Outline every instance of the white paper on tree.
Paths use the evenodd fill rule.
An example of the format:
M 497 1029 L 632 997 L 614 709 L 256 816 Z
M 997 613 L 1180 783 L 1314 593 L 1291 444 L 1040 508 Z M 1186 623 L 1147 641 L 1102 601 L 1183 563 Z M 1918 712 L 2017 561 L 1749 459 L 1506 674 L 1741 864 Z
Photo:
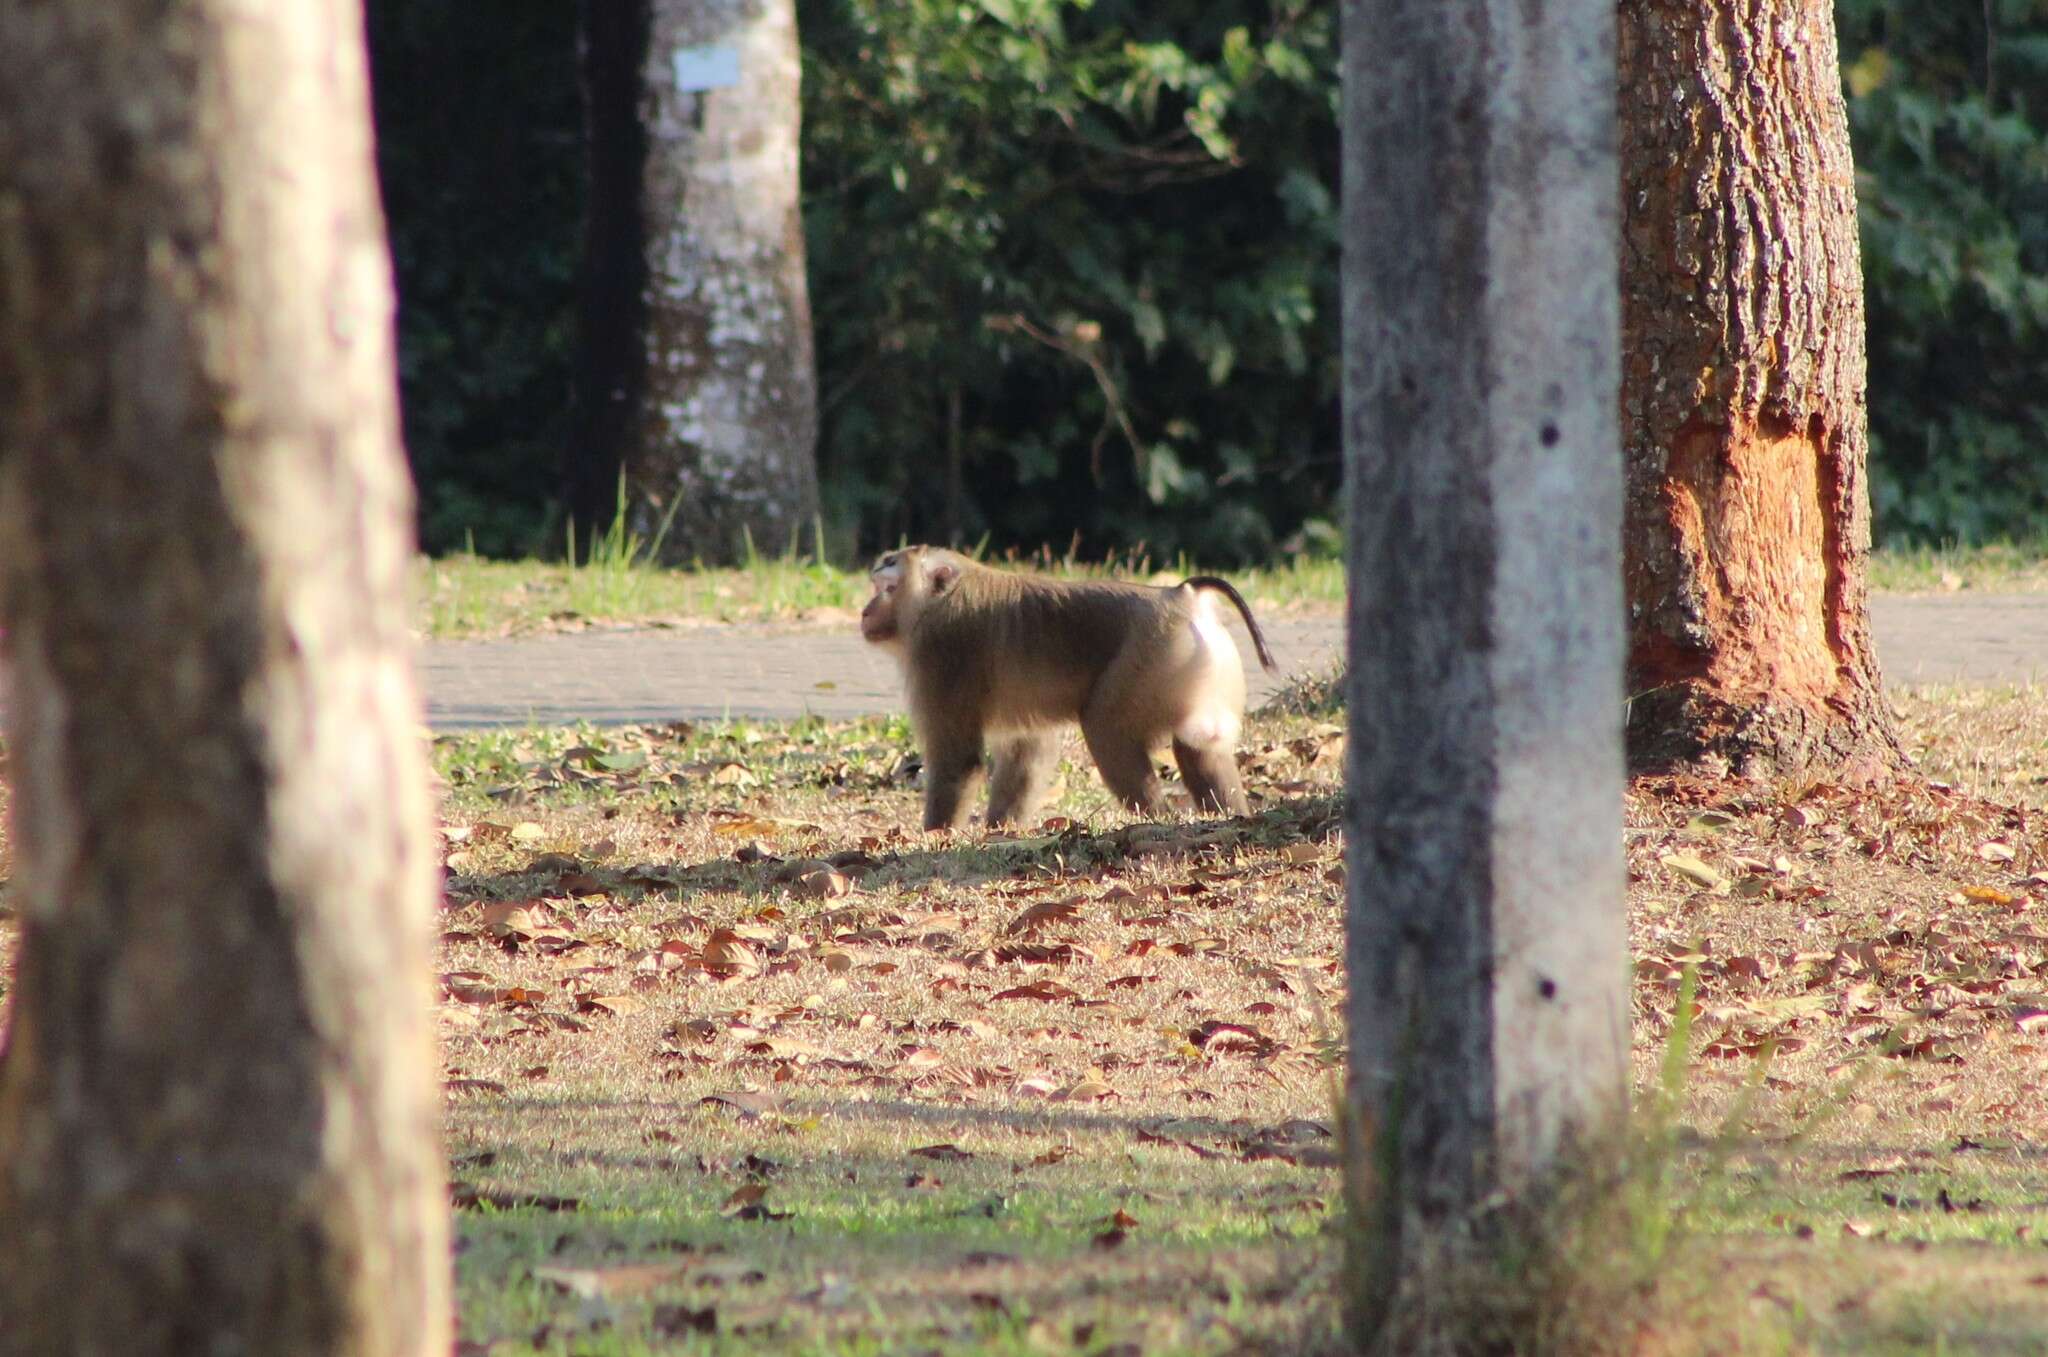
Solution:
M 697 91 L 733 87 L 741 80 L 738 48 L 727 46 L 700 46 L 676 50 L 673 60 L 677 88 L 681 91 Z

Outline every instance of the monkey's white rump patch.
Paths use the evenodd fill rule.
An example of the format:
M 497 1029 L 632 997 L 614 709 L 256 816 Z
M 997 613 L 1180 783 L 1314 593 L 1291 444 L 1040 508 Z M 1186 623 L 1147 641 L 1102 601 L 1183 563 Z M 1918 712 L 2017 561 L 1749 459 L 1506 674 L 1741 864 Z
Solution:
M 1196 748 L 1235 747 L 1241 732 L 1241 717 L 1232 703 L 1215 691 L 1216 678 L 1204 678 L 1191 686 L 1202 700 L 1183 715 L 1173 728 L 1174 739 Z M 1241 690 L 1241 660 L 1231 636 L 1213 612 L 1211 599 L 1205 594 L 1197 594 L 1192 610 L 1190 630 L 1199 652 L 1192 662 L 1194 667 L 1229 676 L 1225 686 Z
M 1191 626 L 1193 635 L 1211 662 L 1241 663 L 1234 642 L 1214 611 L 1214 603 L 1207 593 L 1196 593 L 1192 609 Z

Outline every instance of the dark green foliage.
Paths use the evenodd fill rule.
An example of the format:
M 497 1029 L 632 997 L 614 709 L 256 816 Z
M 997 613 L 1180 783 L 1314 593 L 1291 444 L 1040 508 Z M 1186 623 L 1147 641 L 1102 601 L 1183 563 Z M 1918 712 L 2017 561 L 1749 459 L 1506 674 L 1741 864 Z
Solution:
M 432 0 L 369 0 L 366 13 L 378 131 L 378 159 L 399 292 L 399 366 L 406 439 L 419 489 L 422 545 L 434 552 L 461 549 L 470 541 L 485 554 L 514 554 L 538 548 L 557 492 L 568 420 L 582 175 L 580 99 L 576 81 L 575 6 L 567 0 L 499 0 L 486 7 Z
M 1135 0 L 807 0 L 799 6 L 806 61 L 805 203 L 823 394 L 821 456 L 829 500 L 867 543 L 936 536 L 1030 544 L 1079 536 L 1086 550 L 1127 549 L 1138 541 L 1219 561 L 1256 557 L 1329 507 L 1339 468 L 1337 425 L 1334 6 L 1302 3 L 1139 3 Z
M 1963 4 L 1948 0 L 1841 0 L 1836 9 L 1856 154 L 1868 310 L 1873 493 L 1880 537 L 1889 541 L 2029 536 L 2048 530 L 2048 3 L 2032 0 Z
M 804 165 L 812 295 L 821 373 L 821 463 L 836 540 L 866 548 L 904 536 L 1109 550 L 1185 551 L 1218 564 L 1263 555 L 1288 538 L 1326 546 L 1338 472 L 1334 4 L 1323 0 L 798 0 L 806 60 Z M 1857 160 L 1870 324 L 1872 479 L 1880 537 L 1891 541 L 2048 533 L 2048 0 L 1991 0 L 1990 8 L 1942 0 L 1840 0 L 1837 11 Z M 551 546 L 566 445 L 583 169 L 572 0 L 505 0 L 484 10 L 446 0 L 369 0 L 380 162 L 400 284 L 401 380 L 427 546 L 504 553 Z

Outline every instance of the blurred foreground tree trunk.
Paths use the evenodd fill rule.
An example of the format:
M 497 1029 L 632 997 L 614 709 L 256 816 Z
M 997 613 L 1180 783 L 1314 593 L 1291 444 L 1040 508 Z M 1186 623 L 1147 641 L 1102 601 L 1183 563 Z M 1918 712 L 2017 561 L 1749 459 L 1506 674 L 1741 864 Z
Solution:
M 1632 760 L 1643 767 L 1703 761 L 1751 773 L 1818 763 L 1887 768 L 1900 758 L 1870 637 L 1865 577 L 1869 543 L 1864 322 L 1853 166 L 1829 0 L 1642 0 L 1620 6 L 1624 231 L 1622 420 L 1627 469 L 1625 586 L 1630 618 L 1628 735 Z
M 1624 1113 L 1627 1009 L 1621 844 L 1621 611 L 1613 31 L 1612 0 L 1348 0 L 1343 15 L 1345 428 L 1350 501 L 1349 1196 L 1356 1222 L 1347 1292 L 1354 1336 L 1390 1353 L 1459 1351 L 1460 1298 L 1491 1234 L 1513 1210 L 1533 1205 Z
M 449 1349 L 447 1223 L 426 968 L 435 868 L 404 608 L 413 504 L 397 437 L 388 263 L 375 187 L 357 1 L 120 0 L 74 5 L 0 0 L 0 586 L 12 672 L 6 721 L 22 946 L 0 1076 L 0 1353 L 444 1356 Z
M 623 472 L 627 527 L 668 560 L 731 561 L 753 548 L 779 554 L 811 532 L 817 511 L 815 370 L 798 186 L 799 59 L 793 0 L 584 0 L 582 15 L 590 195 L 579 346 L 576 443 L 570 453 L 569 497 L 586 535 L 613 522 Z

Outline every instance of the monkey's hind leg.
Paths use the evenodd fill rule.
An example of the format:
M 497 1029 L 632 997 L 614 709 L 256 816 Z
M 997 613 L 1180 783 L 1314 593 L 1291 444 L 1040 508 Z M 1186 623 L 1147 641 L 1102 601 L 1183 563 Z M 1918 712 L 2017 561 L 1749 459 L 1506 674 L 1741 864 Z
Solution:
M 1083 717 L 1082 726 L 1085 741 L 1107 786 L 1130 810 L 1155 817 L 1164 814 L 1166 805 L 1163 789 L 1144 741 L 1130 735 L 1114 720 L 1096 712 Z
M 1242 788 L 1234 749 L 1228 746 L 1200 748 L 1176 739 L 1173 743 L 1174 756 L 1184 781 L 1198 810 L 1211 813 L 1226 812 L 1239 815 L 1248 814 L 1250 809 L 1248 799 Z
M 1058 731 L 1035 731 L 1006 737 L 994 743 L 989 781 L 990 796 L 986 822 L 990 826 L 1029 821 L 1042 806 L 1057 769 L 1061 740 Z

